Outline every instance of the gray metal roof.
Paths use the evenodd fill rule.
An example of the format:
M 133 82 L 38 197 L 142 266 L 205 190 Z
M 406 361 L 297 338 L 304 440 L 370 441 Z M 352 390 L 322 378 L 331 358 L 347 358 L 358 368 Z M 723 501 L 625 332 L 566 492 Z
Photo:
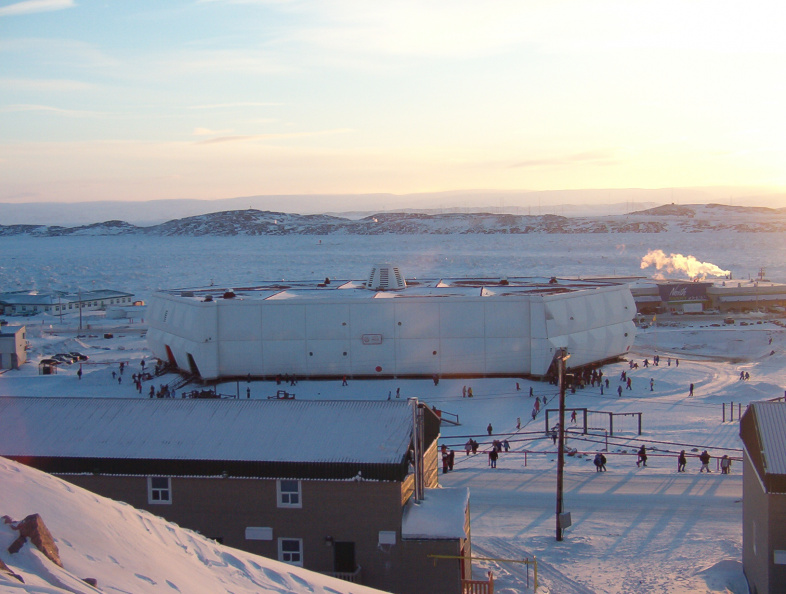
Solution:
M 757 428 L 762 451 L 765 470 L 767 474 L 786 475 L 786 403 L 780 402 L 755 402 L 750 405 L 754 410 Z
M 16 398 L 0 396 L 0 455 L 8 457 L 41 457 L 185 460 L 400 464 L 410 445 L 412 413 L 407 401 L 302 401 L 211 399 Z

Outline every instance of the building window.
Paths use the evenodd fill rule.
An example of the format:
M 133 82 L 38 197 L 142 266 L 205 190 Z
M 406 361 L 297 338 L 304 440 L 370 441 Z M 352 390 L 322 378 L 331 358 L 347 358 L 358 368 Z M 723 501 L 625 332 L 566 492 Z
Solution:
M 303 565 L 302 543 L 302 539 L 286 538 L 278 538 L 278 560 L 283 562 L 302 567 Z
M 171 495 L 171 479 L 168 477 L 148 477 L 148 504 L 171 504 L 172 500 Z
M 297 480 L 278 480 L 277 483 L 278 507 L 302 508 L 301 487 L 301 483 Z

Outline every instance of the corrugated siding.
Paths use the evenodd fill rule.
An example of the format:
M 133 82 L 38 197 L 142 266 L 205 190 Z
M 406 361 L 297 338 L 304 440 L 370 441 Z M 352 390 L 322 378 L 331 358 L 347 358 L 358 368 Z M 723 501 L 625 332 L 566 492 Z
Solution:
M 766 474 L 774 475 L 786 475 L 786 403 L 780 402 L 756 402 L 751 405 L 754 409 L 762 448 Z
M 384 401 L 320 401 L 108 399 L 78 398 L 0 398 L 0 455 L 11 457 L 43 457 L 159 460 L 250 461 L 276 463 L 401 464 L 409 447 L 411 431 L 411 409 L 406 402 Z

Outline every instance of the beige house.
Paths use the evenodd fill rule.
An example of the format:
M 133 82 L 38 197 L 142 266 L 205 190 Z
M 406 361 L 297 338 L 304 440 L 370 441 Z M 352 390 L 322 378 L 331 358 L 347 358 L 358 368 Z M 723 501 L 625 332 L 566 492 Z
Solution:
M 26 350 L 27 344 L 25 326 L 4 326 L 0 328 L 0 370 L 5 369 L 16 369 L 27 360 Z
M 743 568 L 751 594 L 786 594 L 786 402 L 753 402 L 740 419 L 740 434 L 744 445 L 743 476 Z
M 59 476 L 89 490 L 131 504 L 237 548 L 388 591 L 400 593 L 459 593 L 472 570 L 459 559 L 436 562 L 428 555 L 470 556 L 469 497 L 467 489 L 438 489 L 437 446 L 439 420 L 429 408 L 414 401 L 343 401 L 159 399 L 0 398 L 0 454 Z

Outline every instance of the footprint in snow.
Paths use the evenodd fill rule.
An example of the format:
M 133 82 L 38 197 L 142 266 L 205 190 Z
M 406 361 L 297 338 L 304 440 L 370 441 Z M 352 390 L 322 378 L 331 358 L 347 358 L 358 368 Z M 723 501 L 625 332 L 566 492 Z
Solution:
M 314 589 L 312 585 L 301 577 L 293 573 L 289 573 L 289 578 L 303 588 L 311 592 L 314 592 Z
M 157 582 L 156 582 L 152 579 L 146 576 L 137 573 L 133 574 L 139 579 L 147 582 L 151 584 L 152 585 L 157 585 Z
M 276 583 L 283 585 L 287 585 L 286 579 L 279 573 L 268 568 L 264 568 L 264 573 L 268 579 Z
M 169 580 L 166 580 L 167 585 L 171 586 L 169 587 L 171 588 L 178 592 L 180 592 L 180 589 L 174 583 Z

